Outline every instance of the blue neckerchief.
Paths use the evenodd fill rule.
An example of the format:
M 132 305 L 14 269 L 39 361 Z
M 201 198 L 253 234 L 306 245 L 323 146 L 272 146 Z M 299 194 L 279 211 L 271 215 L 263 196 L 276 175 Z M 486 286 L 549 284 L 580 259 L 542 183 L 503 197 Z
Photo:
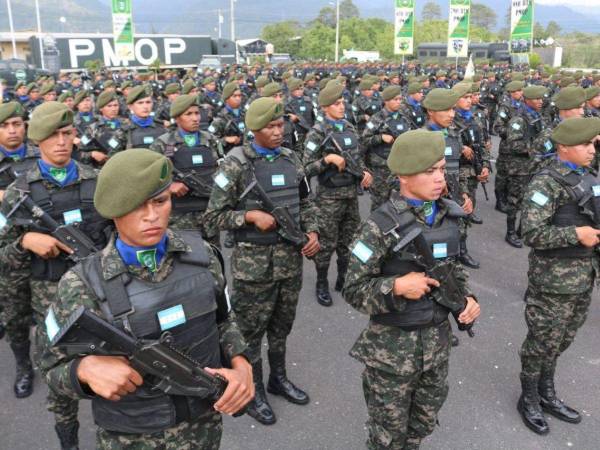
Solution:
M 582 175 L 585 173 L 585 169 L 571 162 L 562 160 L 557 156 L 557 160 L 567 167 L 579 174 Z
M 178 128 L 178 132 L 182 139 L 183 139 L 187 146 L 191 147 L 196 146 L 200 144 L 200 133 L 198 132 L 194 132 L 190 133 L 180 128 Z M 194 141 L 193 145 L 190 145 L 192 137 Z
M 526 104 L 524 104 L 525 110 L 527 113 L 531 114 L 534 118 L 538 118 L 539 117 L 539 113 L 537 111 Z
M 521 107 L 521 102 L 514 99 L 511 99 L 511 102 L 512 106 L 518 109 L 522 108 Z
M 472 120 L 473 116 L 471 111 L 469 110 L 465 110 L 457 108 L 455 111 L 458 115 L 466 121 L 469 122 Z
M 208 97 L 215 97 L 217 94 L 217 92 L 215 91 L 206 90 L 205 92 Z
M 344 130 L 344 120 L 333 120 L 326 117 L 325 118 L 326 122 L 328 122 L 332 127 L 341 132 Z
M 265 157 L 268 159 L 273 158 L 279 155 L 281 151 L 280 147 L 273 149 L 271 149 L 260 146 L 254 142 L 253 141 L 251 145 L 258 155 Z
M 239 118 L 240 116 L 240 111 L 238 107 L 238 109 L 234 109 L 229 106 L 230 105 L 225 105 L 226 110 L 233 114 L 235 117 Z
M 151 126 L 153 122 L 153 120 L 152 116 L 149 116 L 145 118 L 141 118 L 135 115 L 136 114 L 131 114 L 131 121 L 136 125 L 142 128 L 146 128 Z
M 431 131 L 440 131 L 444 134 L 445 138 L 448 134 L 448 132 L 447 128 L 443 128 L 440 126 L 432 122 L 428 122 L 427 124 L 427 128 Z
M 150 252 L 154 250 L 154 269 L 158 268 L 167 251 L 168 238 L 166 232 L 165 234 L 159 243 L 154 246 L 142 247 L 131 246 L 125 243 L 119 238 L 116 239 L 115 245 L 125 265 L 141 267 L 142 263 L 138 257 L 138 252 Z M 150 265 L 146 265 L 151 271 L 155 271 Z
M 88 118 L 87 121 L 89 121 L 93 118 L 93 114 L 90 112 L 79 112 L 78 114 L 81 119 L 86 120 L 85 118 L 87 117 Z
M 426 223 L 429 227 L 434 223 L 438 208 L 436 202 L 432 200 L 431 205 L 431 212 L 425 215 Z M 422 200 L 406 198 L 405 196 L 407 202 L 412 206 L 419 207 L 423 206 L 426 202 Z
M 18 98 L 19 102 L 24 103 L 29 101 L 29 96 L 27 95 L 22 95 L 24 96 L 19 96 Z
M 27 149 L 25 144 L 22 144 L 20 147 L 14 150 L 10 150 L 10 151 L 1 146 L 0 147 L 0 152 L 6 157 L 10 158 L 14 160 L 21 160 L 25 159 Z
M 63 187 L 77 180 L 78 178 L 78 171 L 77 166 L 72 159 L 67 166 L 63 168 L 55 168 L 41 159 L 37 159 L 37 163 L 41 174 L 44 179 L 57 185 Z M 56 170 L 57 171 L 61 172 L 62 176 L 57 176 Z M 65 169 L 64 173 L 62 169 Z
M 435 84 L 437 88 L 447 88 L 446 82 L 442 80 L 437 80 Z
M 392 117 L 395 121 L 400 113 L 397 111 L 391 111 L 386 108 L 388 107 L 384 107 L 385 111 L 387 115 Z
M 409 96 L 406 98 L 408 103 L 416 109 L 420 109 L 421 107 L 421 103 L 417 101 L 413 98 Z
M 104 122 L 112 129 L 120 129 L 121 127 L 121 122 L 119 119 L 113 118 L 115 119 L 110 119 L 104 118 Z

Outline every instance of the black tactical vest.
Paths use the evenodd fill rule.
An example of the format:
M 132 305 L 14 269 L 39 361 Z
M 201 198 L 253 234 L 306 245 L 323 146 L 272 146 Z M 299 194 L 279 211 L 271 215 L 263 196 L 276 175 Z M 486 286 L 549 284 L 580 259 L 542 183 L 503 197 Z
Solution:
M 74 269 L 101 300 L 101 308 L 108 321 L 141 339 L 155 339 L 168 337 L 169 344 L 188 355 L 203 367 L 222 368 L 219 338 L 216 317 L 217 306 L 214 288 L 214 278 L 208 268 L 210 260 L 201 238 L 192 232 L 178 232 L 192 248 L 192 253 L 180 253 L 176 256 L 169 276 L 161 282 L 149 282 L 126 274 L 122 274 L 110 280 L 103 280 L 99 254 L 85 260 Z M 153 389 L 153 381 L 145 376 L 143 385 L 117 402 L 109 401 L 97 396 L 92 399 L 92 410 L 95 423 L 105 430 L 121 433 L 154 433 L 163 431 L 185 421 L 195 420 L 212 411 L 212 401 L 202 398 L 168 395 L 157 389 Z
M 248 165 L 253 164 L 254 175 L 257 181 L 271 199 L 276 206 L 286 207 L 298 225 L 300 222 L 300 204 L 299 183 L 297 179 L 297 170 L 293 161 L 288 157 L 282 154 L 271 162 L 263 158 L 255 159 L 251 162 L 243 153 L 243 147 L 237 147 L 229 153 L 238 160 L 248 170 L 252 170 Z M 263 232 L 258 231 L 254 226 L 250 225 L 234 231 L 235 242 L 248 242 L 260 245 L 273 245 L 280 242 L 285 242 L 281 236 L 275 231 Z M 255 209 L 262 210 L 265 208 L 258 202 L 258 198 L 252 191 L 238 204 L 237 209 L 246 211 Z
M 212 116 L 210 107 L 206 106 L 208 107 L 201 106 L 199 109 L 200 115 L 200 130 L 205 131 L 207 131 L 209 127 L 212 120 Z
M 447 214 L 444 220 L 434 228 L 418 223 L 410 209 L 399 212 L 395 209 L 392 203 L 388 201 L 372 213 L 371 218 L 377 225 L 384 235 L 392 234 L 398 237 L 398 242 L 414 227 L 420 228 L 424 237 L 435 255 L 440 255 L 440 259 L 456 258 L 459 254 L 460 234 L 457 218 Z M 438 325 L 446 320 L 449 310 L 435 301 L 429 294 L 416 301 L 412 300 L 406 300 L 406 306 L 403 310 L 371 316 L 371 320 L 379 324 L 399 327 L 407 331 L 411 331 Z M 382 275 L 399 277 L 412 272 L 425 272 L 425 267 L 415 258 L 416 250 L 410 243 L 405 247 L 396 251 L 390 250 L 383 263 L 381 270 Z
M 336 166 L 332 164 L 323 172 L 318 175 L 318 180 L 321 185 L 328 188 L 334 188 L 355 185 L 357 185 L 360 180 L 346 171 L 339 172 Z M 331 139 L 335 140 L 342 149 L 348 152 L 358 159 L 361 155 L 358 155 L 358 150 L 359 142 L 357 136 L 349 127 L 340 132 L 336 130 L 331 132 Z M 325 154 L 338 153 L 332 143 L 329 143 L 323 150 Z
M 129 131 L 130 135 L 129 141 L 130 141 L 131 148 L 149 148 L 156 139 L 160 136 L 165 133 L 165 129 L 159 126 L 154 125 L 149 127 L 144 128 L 136 126 Z
M 390 113 L 385 119 L 386 126 L 382 126 L 380 130 L 382 134 L 389 134 L 396 138 L 405 132 L 410 130 L 410 126 L 404 117 L 399 113 L 397 113 L 395 120 Z M 383 142 L 382 143 L 372 148 L 370 151 L 386 161 L 390 153 L 393 144 L 387 144 Z
M 95 137 L 95 141 L 96 140 L 101 151 L 107 154 L 110 153 L 120 151 L 125 149 L 126 144 L 122 142 L 120 138 L 118 129 L 113 129 L 107 124 L 98 124 L 98 132 Z
M 25 173 L 36 164 L 37 158 L 33 157 L 27 157 L 24 159 L 16 161 L 6 157 L 0 164 L 0 189 L 3 190 L 7 188 L 16 178 L 18 176 Z

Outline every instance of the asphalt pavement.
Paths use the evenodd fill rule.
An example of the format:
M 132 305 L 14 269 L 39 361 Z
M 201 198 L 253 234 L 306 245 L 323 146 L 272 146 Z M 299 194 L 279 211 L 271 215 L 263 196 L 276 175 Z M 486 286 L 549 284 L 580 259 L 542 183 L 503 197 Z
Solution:
M 469 248 L 474 257 L 481 262 L 480 270 L 471 270 L 471 284 L 482 306 L 482 314 L 476 325 L 474 339 L 460 332 L 460 346 L 452 350 L 449 380 L 450 392 L 439 416 L 439 426 L 423 443 L 422 450 L 558 450 L 563 449 L 600 450 L 600 353 L 597 346 L 600 341 L 600 309 L 596 293 L 586 322 L 572 347 L 560 358 L 557 371 L 557 388 L 561 397 L 582 412 L 584 421 L 574 426 L 549 417 L 551 432 L 546 436 L 538 436 L 525 428 L 516 410 L 516 403 L 520 392 L 518 351 L 526 333 L 523 315 L 523 295 L 526 287 L 527 249 L 514 249 L 504 242 L 505 216 L 494 210 L 493 183 L 489 183 L 490 202 L 486 202 L 480 187 L 478 194 L 478 212 L 484 221 L 484 225 L 474 225 L 469 232 Z M 303 406 L 293 405 L 278 397 L 269 397 L 278 420 L 274 426 L 264 427 L 249 417 L 226 418 L 221 448 L 226 450 L 364 450 L 366 412 L 361 386 L 361 365 L 348 356 L 349 350 L 368 320 L 347 305 L 338 293 L 334 293 L 334 305 L 328 309 L 318 305 L 314 299 L 315 272 L 312 263 L 306 261 L 303 286 L 294 328 L 288 342 L 288 376 L 311 395 L 310 405 Z M 0 450 L 59 449 L 53 426 L 53 417 L 45 408 L 46 387 L 38 374 L 34 393 L 30 398 L 19 400 L 12 395 L 14 360 L 5 341 L 0 341 Z M 81 449 L 94 449 L 94 426 L 88 401 L 81 401 L 80 432 Z M 367 194 L 360 198 L 362 217 L 368 216 L 369 199 Z M 335 274 L 333 269 L 330 276 L 332 286 Z

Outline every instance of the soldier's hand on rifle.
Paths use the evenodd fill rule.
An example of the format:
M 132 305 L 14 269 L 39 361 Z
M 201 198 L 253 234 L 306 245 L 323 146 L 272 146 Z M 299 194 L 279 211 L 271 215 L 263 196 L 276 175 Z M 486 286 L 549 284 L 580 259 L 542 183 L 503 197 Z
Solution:
M 103 152 L 97 151 L 92 151 L 90 154 L 91 158 L 95 161 L 101 164 L 105 162 L 109 159 L 108 155 L 104 154 Z
M 342 156 L 335 154 L 332 153 L 327 155 L 324 158 L 324 162 L 327 164 L 333 164 L 337 167 L 339 172 L 341 172 L 345 169 L 346 165 L 345 159 Z
M 301 250 L 301 254 L 306 257 L 309 258 L 315 255 L 320 249 L 320 244 L 318 240 L 318 234 L 315 232 L 311 232 L 306 234 L 308 241 Z
M 480 313 L 480 307 L 473 297 L 466 297 L 467 304 L 464 310 L 458 317 L 458 321 L 461 323 L 468 324 L 473 322 L 479 317 Z
M 142 376 L 134 369 L 130 365 L 127 359 L 122 356 L 102 356 L 90 355 L 82 358 L 76 372 L 77 377 L 82 384 L 87 384 L 92 391 L 99 396 L 112 401 L 118 401 L 129 393 L 133 393 L 143 382 Z
M 590 226 L 584 226 L 580 227 L 576 227 L 576 232 L 578 241 L 585 247 L 594 247 L 600 243 L 600 230 L 594 228 Z
M 473 205 L 472 201 L 468 195 L 469 194 L 463 193 L 462 196 L 464 200 L 464 202 L 462 206 L 463 211 L 467 214 L 471 214 L 473 211 Z
M 483 183 L 487 182 L 489 177 L 489 170 L 487 167 L 483 167 L 485 168 L 482 168 L 481 174 L 477 176 L 478 181 L 482 182 Z
M 291 113 L 289 114 L 288 115 L 291 121 L 296 122 L 298 122 L 300 120 L 298 116 L 294 114 Z
M 368 189 L 371 185 L 373 181 L 373 177 L 370 172 L 366 171 L 363 171 L 363 177 L 361 181 L 361 185 L 364 189 Z
M 239 136 L 227 136 L 226 135 L 225 140 L 228 144 L 239 144 L 241 139 Z
M 492 142 L 493 141 L 489 140 L 485 142 L 485 148 L 488 152 L 489 151 L 492 149 Z
M 167 129 L 171 126 L 171 122 L 169 121 L 164 120 L 163 123 L 163 127 Z
M 261 210 L 250 210 L 245 213 L 245 220 L 247 224 L 252 224 L 260 231 L 265 232 L 274 230 L 276 227 L 276 222 L 273 216 L 270 214 Z
M 425 273 L 419 272 L 410 272 L 409 274 L 399 277 L 394 280 L 393 294 L 396 296 L 400 296 L 412 300 L 417 300 L 431 291 L 432 287 L 438 287 L 441 285 L 437 280 L 427 277 Z
M 234 414 L 243 408 L 254 396 L 254 388 L 251 364 L 242 356 L 236 356 L 231 359 L 232 369 L 220 368 L 221 369 L 206 368 L 204 369 L 212 375 L 218 374 L 227 379 L 228 383 L 226 390 L 218 401 L 214 405 L 215 410 L 230 415 Z
M 462 154 L 466 159 L 471 160 L 472 160 L 474 156 L 474 152 L 473 151 L 470 147 L 467 146 L 463 146 L 462 153 Z
M 381 136 L 384 143 L 389 144 L 390 144 L 394 142 L 394 138 L 392 135 L 386 134 L 382 134 L 382 136 Z
M 171 193 L 177 197 L 181 197 L 185 195 L 189 192 L 189 189 L 184 183 L 180 182 L 174 182 L 170 185 L 169 189 Z
M 68 254 L 72 254 L 73 250 L 52 236 L 47 234 L 32 232 L 27 232 L 22 237 L 20 245 L 24 249 L 32 252 L 44 259 L 49 259 L 58 257 L 61 251 L 62 251 Z

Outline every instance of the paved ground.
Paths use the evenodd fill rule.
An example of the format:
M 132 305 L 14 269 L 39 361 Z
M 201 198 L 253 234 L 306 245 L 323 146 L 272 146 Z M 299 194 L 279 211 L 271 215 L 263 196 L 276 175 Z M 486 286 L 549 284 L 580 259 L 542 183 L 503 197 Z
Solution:
M 505 224 L 503 215 L 493 210 L 493 201 L 485 202 L 480 191 L 479 211 L 485 223 L 471 229 L 469 241 L 473 255 L 482 262 L 482 268 L 472 272 L 472 285 L 482 304 L 482 316 L 477 324 L 473 340 L 461 333 L 461 345 L 452 351 L 449 397 L 439 416 L 440 425 L 421 447 L 426 450 L 555 450 L 564 449 L 595 450 L 600 448 L 600 354 L 596 346 L 600 339 L 600 309 L 596 295 L 587 321 L 574 344 L 560 360 L 557 379 L 560 395 L 583 412 L 584 420 L 580 425 L 570 425 L 550 418 L 551 434 L 540 438 L 523 426 L 515 408 L 519 392 L 519 362 L 517 353 L 525 334 L 522 299 L 526 284 L 527 249 L 516 250 L 504 243 Z M 356 450 L 364 448 L 366 413 L 360 383 L 361 366 L 346 355 L 367 320 L 352 309 L 336 294 L 332 308 L 322 308 L 313 299 L 315 276 L 312 264 L 307 264 L 295 328 L 289 340 L 289 376 L 310 393 L 311 403 L 306 406 L 295 406 L 277 398 L 270 398 L 279 421 L 272 427 L 263 427 L 249 417 L 234 419 L 226 418 L 222 449 L 227 450 Z M 44 405 L 45 387 L 38 376 L 34 396 L 24 400 L 15 400 L 11 390 L 14 362 L 6 344 L 3 340 L 0 345 L 0 422 L 0 449 L 11 450 L 58 449 L 51 418 Z M 81 402 L 81 449 L 92 449 L 94 440 L 89 402 Z M 362 198 L 363 217 L 367 215 L 368 199 Z

